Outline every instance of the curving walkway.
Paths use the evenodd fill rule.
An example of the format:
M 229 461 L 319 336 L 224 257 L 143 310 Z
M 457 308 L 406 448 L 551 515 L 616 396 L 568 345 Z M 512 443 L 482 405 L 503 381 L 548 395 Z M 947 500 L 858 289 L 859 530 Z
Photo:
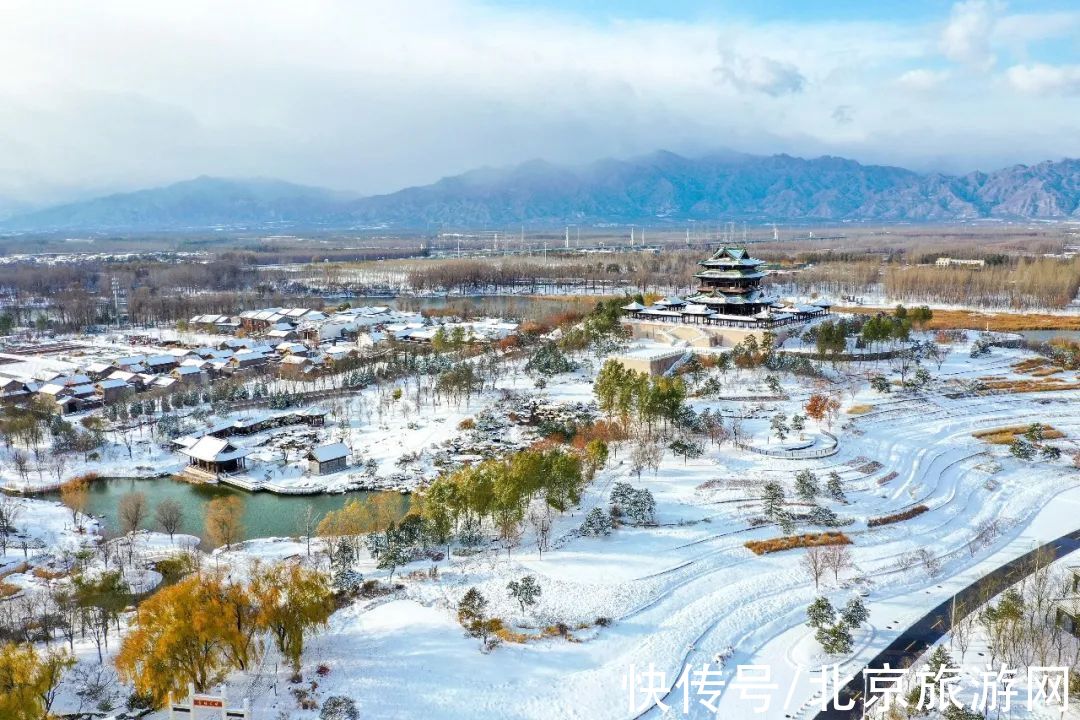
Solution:
M 903 632 L 863 667 L 870 669 L 909 667 L 929 648 L 939 640 L 951 629 L 953 620 L 965 617 L 969 613 L 959 610 L 965 608 L 978 609 L 980 600 L 989 586 L 995 595 L 1031 574 L 1036 568 L 1034 561 L 1038 553 L 1049 551 L 1055 560 L 1065 557 L 1080 548 L 1080 530 L 1076 530 L 1044 544 L 1000 566 L 987 575 L 972 583 L 939 604 Z M 860 669 L 839 693 L 840 705 L 845 706 L 854 700 L 855 708 L 848 710 L 837 710 L 834 702 L 830 703 L 828 709 L 817 714 L 815 720 L 848 720 L 852 718 L 861 718 L 864 688 L 862 674 Z M 954 607 L 958 609 L 955 617 L 952 611 Z

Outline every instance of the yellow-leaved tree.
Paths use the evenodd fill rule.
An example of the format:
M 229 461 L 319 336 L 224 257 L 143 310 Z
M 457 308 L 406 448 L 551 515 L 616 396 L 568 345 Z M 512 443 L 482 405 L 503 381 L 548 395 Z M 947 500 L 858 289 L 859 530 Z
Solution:
M 209 540 L 217 546 L 225 546 L 227 550 L 231 549 L 231 545 L 241 539 L 243 532 L 243 525 L 242 521 L 244 510 L 243 501 L 236 495 L 227 497 L 217 498 L 208 503 L 205 516 L 205 529 Z
M 261 658 L 264 645 L 259 636 L 262 630 L 259 624 L 259 609 L 256 598 L 249 585 L 216 575 L 212 587 L 216 594 L 221 610 L 226 616 L 228 629 L 224 637 L 224 646 L 226 654 L 230 661 L 237 669 L 245 670 Z
M 125 637 L 115 662 L 121 677 L 160 706 L 171 691 L 176 697 L 186 696 L 188 684 L 194 684 L 196 691 L 206 691 L 220 682 L 233 670 L 245 670 L 259 663 L 269 638 L 298 672 L 306 634 L 325 623 L 334 609 L 333 595 L 324 573 L 298 566 L 275 565 L 263 566 L 256 563 L 251 571 L 251 580 L 245 584 L 217 572 L 189 576 L 152 596 L 141 605 L 133 627 Z
M 51 712 L 58 686 L 64 674 L 74 663 L 74 659 L 65 651 L 51 651 L 41 654 L 30 644 L 2 643 L 0 647 L 0 718 L 7 720 L 49 720 L 54 717 Z
M 298 566 L 273 565 L 266 567 L 256 567 L 252 573 L 251 588 L 259 608 L 259 625 L 269 632 L 282 656 L 288 660 L 295 671 L 299 671 L 305 636 L 311 630 L 325 625 L 334 609 L 333 593 L 324 574 Z
M 135 625 L 125 637 L 115 661 L 116 666 L 123 679 L 134 684 L 139 693 L 151 696 L 157 706 L 164 702 L 169 691 L 178 697 L 186 696 L 189 683 L 194 685 L 197 691 L 205 691 L 222 681 L 232 666 L 229 644 L 233 636 L 233 628 L 224 604 L 220 575 L 192 575 L 150 597 L 140 606 Z

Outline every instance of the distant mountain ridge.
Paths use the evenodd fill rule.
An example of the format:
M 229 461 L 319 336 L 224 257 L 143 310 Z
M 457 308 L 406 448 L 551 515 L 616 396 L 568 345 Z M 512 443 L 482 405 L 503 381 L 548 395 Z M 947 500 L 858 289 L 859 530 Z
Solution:
M 334 217 L 353 196 L 326 189 L 300 185 L 272 179 L 230 179 L 202 176 L 163 187 L 109 195 L 85 201 L 70 203 L 16 216 L 0 223 L 0 228 L 16 230 L 171 230 L 202 229 L 224 226 L 267 226 L 275 224 L 308 224 L 315 218 Z
M 233 180 L 203 177 L 159 188 L 107 196 L 20 215 L 0 223 L 0 229 L 31 231 L 62 230 L 178 230 L 228 226 L 272 226 L 428 228 L 432 227 L 479 228 L 521 224 L 557 226 L 567 223 L 680 223 L 688 220 L 809 221 L 951 221 L 984 218 L 1080 220 L 1080 160 L 1068 159 L 957 176 L 918 173 L 898 167 L 867 165 L 839 157 L 798 158 L 786 155 L 765 156 L 719 153 L 692 158 L 662 151 L 626 160 L 607 159 L 580 166 L 559 166 L 538 159 L 507 168 L 483 168 L 389 194 L 359 198 L 335 191 L 272 180 Z

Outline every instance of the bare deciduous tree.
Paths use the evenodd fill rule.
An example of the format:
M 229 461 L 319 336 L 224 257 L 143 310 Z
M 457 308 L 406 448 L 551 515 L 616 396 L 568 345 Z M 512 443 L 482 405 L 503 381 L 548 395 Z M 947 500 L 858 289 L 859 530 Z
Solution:
M 541 558 L 543 552 L 548 549 L 553 522 L 553 515 L 552 508 L 545 502 L 536 502 L 530 509 L 528 516 L 529 523 L 534 532 L 534 539 Z
M 801 561 L 802 567 L 813 581 L 815 585 L 815 590 L 819 589 L 820 581 L 828 566 L 826 549 L 820 547 L 814 546 L 807 549 Z
M 117 515 L 120 529 L 125 534 L 133 532 L 143 524 L 148 514 L 148 507 L 146 495 L 138 491 L 133 491 L 122 496 L 118 504 Z
M 311 504 L 307 504 L 297 513 L 297 528 L 305 539 L 306 543 L 306 553 L 309 558 L 311 554 L 311 539 L 315 535 L 318 525 L 322 518 L 321 514 L 317 513 Z
M 16 532 L 16 524 L 17 519 L 21 513 L 21 505 L 13 498 L 4 495 L 0 495 L 0 555 L 6 554 L 9 538 L 12 535 Z
M 840 545 L 833 545 L 825 548 L 825 559 L 826 567 L 834 573 L 834 582 L 839 583 L 839 574 L 845 570 L 854 567 L 854 563 L 850 551 L 846 546 Z
M 164 499 L 155 507 L 155 518 L 157 522 L 169 536 L 171 542 L 175 534 L 182 525 L 184 516 L 183 509 L 180 503 L 173 499 Z

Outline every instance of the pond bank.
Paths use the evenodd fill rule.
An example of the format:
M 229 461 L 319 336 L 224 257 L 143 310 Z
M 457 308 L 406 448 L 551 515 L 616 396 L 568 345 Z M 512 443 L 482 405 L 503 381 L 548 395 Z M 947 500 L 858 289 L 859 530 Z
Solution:
M 90 484 L 87 512 L 102 519 L 103 535 L 110 536 L 118 533 L 117 510 L 121 497 L 128 493 L 137 491 L 146 494 L 150 517 L 145 528 L 158 530 L 153 520 L 153 509 L 165 499 L 177 500 L 183 509 L 184 517 L 179 532 L 205 538 L 204 523 L 206 507 L 212 500 L 223 497 L 239 497 L 244 505 L 242 540 L 276 536 L 295 536 L 301 534 L 301 519 L 309 509 L 318 517 L 342 507 L 352 499 L 365 500 L 381 493 L 370 491 L 355 491 L 344 493 L 308 495 L 277 495 L 266 492 L 253 493 L 223 485 L 199 485 L 177 480 L 168 475 L 151 478 L 126 478 L 118 477 L 100 478 Z M 392 496 L 399 499 L 401 514 L 407 512 L 411 498 L 398 492 L 390 492 Z M 59 500 L 59 492 L 41 493 L 43 499 Z

